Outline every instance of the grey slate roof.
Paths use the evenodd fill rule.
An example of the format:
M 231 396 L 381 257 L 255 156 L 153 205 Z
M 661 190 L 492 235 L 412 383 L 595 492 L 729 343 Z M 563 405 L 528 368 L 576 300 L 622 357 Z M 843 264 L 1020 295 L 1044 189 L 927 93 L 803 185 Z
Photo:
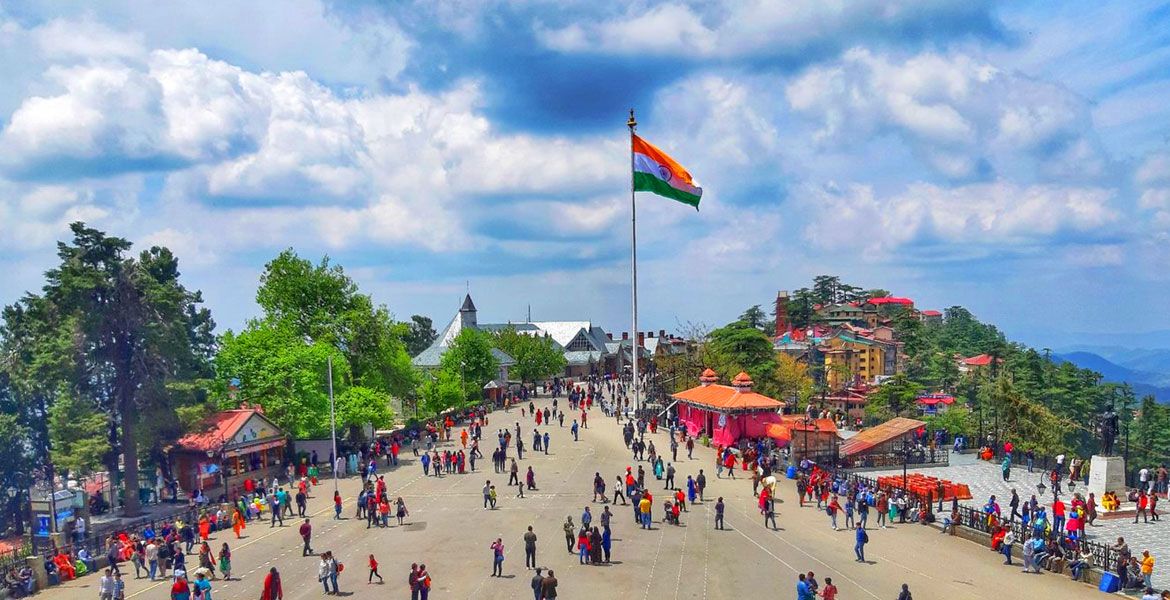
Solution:
M 421 368 L 437 368 L 440 364 L 442 356 L 446 351 L 450 344 L 464 327 L 471 326 L 482 329 L 474 325 L 474 316 L 476 309 L 469 295 L 467 295 L 460 310 L 439 334 L 428 348 L 412 358 L 412 365 Z M 492 353 L 502 366 L 510 366 L 515 364 L 514 358 L 498 349 L 493 348 Z
M 600 363 L 602 359 L 602 353 L 597 351 L 571 351 L 563 353 L 568 365 L 575 366 L 587 365 L 591 363 Z

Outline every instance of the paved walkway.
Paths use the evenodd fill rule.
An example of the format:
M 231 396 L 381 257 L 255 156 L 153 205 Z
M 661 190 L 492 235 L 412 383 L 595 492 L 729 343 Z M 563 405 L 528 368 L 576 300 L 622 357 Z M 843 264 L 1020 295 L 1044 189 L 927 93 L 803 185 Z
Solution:
M 1047 476 L 1038 469 L 1029 474 L 1026 467 L 1013 467 L 1007 482 L 1003 480 L 999 464 L 978 460 L 972 455 L 962 455 L 949 466 L 912 469 L 911 473 L 918 473 L 969 485 L 973 498 L 965 504 L 980 508 L 993 493 L 1006 511 L 1012 488 L 1016 489 L 1022 501 L 1027 501 L 1033 495 L 1051 511 L 1052 495 Z M 1149 549 L 1159 564 L 1154 573 L 1153 582 L 1159 589 L 1170 588 L 1170 529 L 1167 520 L 1134 524 L 1131 518 L 1097 519 L 1095 525 L 1087 528 L 1086 533 L 1090 539 L 1113 544 L 1118 536 L 1124 537 L 1133 552 L 1139 556 L 1142 550 Z M 866 473 L 867 476 L 902 475 L 901 468 Z M 1043 480 L 1046 487 L 1045 495 L 1038 495 L 1036 485 Z M 1072 496 L 1065 487 L 1061 498 L 1067 502 Z M 1159 505 L 1159 512 L 1164 513 L 1170 506 Z M 1085 494 L 1083 484 L 1075 490 Z
M 531 572 L 524 569 L 521 537 L 528 525 L 536 527 L 539 565 L 556 570 L 561 598 L 616 598 L 642 600 L 673 598 L 793 597 L 797 572 L 814 571 L 819 581 L 831 576 L 845 599 L 894 599 L 905 581 L 918 599 L 1097 598 L 1095 589 L 1052 574 L 1026 575 L 1001 565 L 998 557 L 976 544 L 939 534 L 932 528 L 906 525 L 871 531 L 866 564 L 854 562 L 852 532 L 832 530 L 824 513 L 810 507 L 798 508 L 793 487 L 786 481 L 782 489 L 778 532 L 763 527 L 748 479 L 716 479 L 713 450 L 697 447 L 694 460 L 679 461 L 677 483 L 704 468 L 708 476 L 708 502 L 691 507 L 680 527 L 656 523 L 649 532 L 634 527 L 630 506 L 615 507 L 613 563 L 607 566 L 580 566 L 575 554 L 566 553 L 561 525 L 568 514 L 576 521 L 586 505 L 598 516 L 603 507 L 590 501 L 593 473 L 600 472 L 609 484 L 632 463 L 615 423 L 594 410 L 590 425 L 574 443 L 567 427 L 551 427 L 551 454 L 526 452 L 520 467 L 534 466 L 539 490 L 522 500 L 500 485 L 498 510 L 483 510 L 480 491 L 486 479 L 503 485 L 507 478 L 491 471 L 489 461 L 476 463 L 489 471 L 460 476 L 424 477 L 412 456 L 386 475 L 391 496 L 403 496 L 411 513 L 407 526 L 370 530 L 354 518 L 353 498 L 360 486 L 355 478 L 341 482 L 347 520 L 332 521 L 328 485 L 321 487 L 309 504 L 315 515 L 314 549 L 332 549 L 347 567 L 340 581 L 343 594 L 373 599 L 406 598 L 405 580 L 411 562 L 426 562 L 434 581 L 432 598 L 528 599 Z M 246 539 L 236 542 L 228 531 L 216 534 L 213 548 L 227 540 L 233 547 L 236 581 L 214 583 L 214 600 L 255 600 L 264 574 L 272 564 L 282 570 L 286 600 L 316 599 L 324 595 L 316 577 L 317 558 L 301 558 L 295 520 L 271 530 L 266 523 L 249 526 Z M 47 600 L 94 599 L 97 579 L 92 576 L 42 593 Z M 127 585 L 127 598 L 165 598 L 167 587 L 131 578 Z M 503 578 L 490 577 L 490 542 L 502 536 L 508 549 Z M 493 440 L 498 427 L 511 426 L 521 417 L 518 410 L 492 413 L 484 436 Z M 366 556 L 376 554 L 386 585 L 366 585 Z M 714 497 L 725 496 L 727 531 L 712 530 Z M 651 437 L 661 449 L 669 447 L 663 433 Z M 530 421 L 522 425 L 526 439 L 532 437 Z M 662 491 L 662 485 L 650 479 L 650 491 Z M 656 500 L 655 519 L 661 514 L 661 503 Z

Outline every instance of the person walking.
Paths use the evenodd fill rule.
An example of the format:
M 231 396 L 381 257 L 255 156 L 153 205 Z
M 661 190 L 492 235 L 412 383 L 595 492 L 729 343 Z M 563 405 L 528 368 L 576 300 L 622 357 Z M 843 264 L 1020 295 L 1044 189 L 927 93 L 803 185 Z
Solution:
M 335 512 L 334 520 L 341 520 L 342 506 L 342 499 L 340 495 L 339 491 L 335 491 L 334 496 L 334 514 Z
M 176 578 L 173 583 L 170 594 L 171 600 L 190 600 L 190 588 L 186 578 L 182 577 L 183 578 Z M 100 600 L 107 600 L 107 597 L 104 593 L 99 595 Z M 112 588 L 109 597 L 112 598 Z
M 769 495 L 764 502 L 764 525 L 766 528 L 770 522 L 772 530 L 777 530 L 778 526 L 776 522 L 775 507 L 775 499 Z M 835 526 L 833 530 L 837 530 Z
M 301 548 L 301 556 L 304 557 L 312 556 L 313 552 L 311 543 L 312 537 L 312 527 L 307 516 L 301 526 L 301 538 L 305 544 Z
M 155 581 L 159 563 L 159 548 L 154 539 L 150 539 L 144 548 L 147 565 L 148 576 L 151 581 Z
M 525 545 L 525 560 L 526 568 L 531 568 L 535 569 L 537 565 L 536 560 L 536 545 L 537 537 L 533 530 L 533 526 L 529 525 L 523 537 Z
M 372 584 L 372 578 L 376 575 L 379 579 L 379 584 L 384 584 L 384 579 L 378 572 L 378 568 L 379 564 L 373 554 L 370 554 L 368 558 L 369 571 L 368 584 Z
M 838 496 L 834 495 L 831 500 L 827 508 L 827 511 L 830 518 L 830 523 L 834 531 L 838 531 L 838 512 L 840 511 L 841 507 L 838 500 Z
M 720 530 L 724 530 L 724 516 L 725 506 L 723 497 L 718 497 L 715 507 L 715 529 Z
M 1144 588 L 1151 588 L 1152 584 L 1151 580 L 1155 562 L 1154 557 L 1150 554 L 1149 550 L 1143 550 L 1143 557 L 1140 563 L 1140 569 L 1143 579 Z
M 333 594 L 335 595 L 339 594 L 338 583 L 338 578 L 342 568 L 340 564 L 333 555 L 332 551 L 327 551 L 327 557 L 329 570 L 328 574 L 329 580 L 333 588 Z
M 621 499 L 623 505 L 627 504 L 625 495 L 623 491 L 624 483 L 621 476 L 619 474 L 616 478 L 616 483 L 614 489 L 612 504 L 616 504 L 619 498 Z
M 231 552 L 228 545 L 225 541 L 221 546 L 221 551 L 219 555 L 219 562 L 218 566 L 226 581 L 231 581 Z
M 114 590 L 114 581 L 111 569 L 106 569 L 103 575 L 100 579 L 98 588 L 99 596 L 99 600 L 113 600 Z
M 260 600 L 283 600 L 283 593 L 280 575 L 276 567 L 271 567 L 269 572 L 265 577 L 263 584 L 262 592 L 260 596 Z
M 493 557 L 492 576 L 502 577 L 502 567 L 504 560 L 504 545 L 501 538 L 498 538 L 489 546 L 493 553 Z
M 320 555 L 320 561 L 318 565 L 318 579 L 322 584 L 326 595 L 330 594 L 329 569 L 329 565 L 327 555 L 325 552 Z
M 535 574 L 531 580 L 530 586 L 534 594 L 534 600 L 542 600 L 543 596 L 543 585 L 544 577 L 542 574 L 543 569 L 539 568 L 535 568 Z
M 869 540 L 867 532 L 860 523 L 858 523 L 855 530 L 855 547 L 856 561 L 864 563 L 865 562 L 864 551 L 864 546 Z
M 555 600 L 557 597 L 557 587 L 558 583 L 554 571 L 550 569 L 547 577 L 545 577 L 542 583 L 542 593 L 544 600 Z

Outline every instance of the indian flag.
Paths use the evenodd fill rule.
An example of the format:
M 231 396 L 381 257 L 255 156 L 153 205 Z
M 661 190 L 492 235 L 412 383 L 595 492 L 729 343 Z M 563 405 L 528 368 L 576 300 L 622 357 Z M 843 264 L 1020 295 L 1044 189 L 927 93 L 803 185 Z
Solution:
M 675 200 L 694 207 L 697 211 L 703 189 L 695 185 L 689 172 L 666 154 L 635 134 L 632 141 L 633 159 L 633 185 L 635 191 L 646 191 Z

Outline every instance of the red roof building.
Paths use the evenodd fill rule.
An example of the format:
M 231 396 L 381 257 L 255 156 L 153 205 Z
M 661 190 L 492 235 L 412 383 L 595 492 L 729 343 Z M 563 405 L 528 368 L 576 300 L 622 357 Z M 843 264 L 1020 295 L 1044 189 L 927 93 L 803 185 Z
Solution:
M 199 428 L 179 439 L 171 451 L 176 479 L 184 490 L 204 489 L 212 498 L 223 494 L 230 499 L 237 495 L 244 479 L 262 477 L 283 466 L 288 436 L 262 413 L 261 408 L 242 408 L 216 413 L 205 419 Z
M 753 382 L 747 372 L 741 372 L 732 380 L 731 385 L 719 385 L 717 373 L 708 367 L 700 377 L 701 385 L 672 395 L 678 404 L 677 415 L 691 436 L 708 435 L 713 443 L 724 446 L 734 445 L 741 437 L 761 437 L 765 435 L 764 426 L 779 421 L 785 403 L 752 391 Z
M 913 307 L 913 302 L 911 299 L 903 297 L 894 297 L 880 297 L 870 298 L 867 302 L 876 306 L 893 304 Z

